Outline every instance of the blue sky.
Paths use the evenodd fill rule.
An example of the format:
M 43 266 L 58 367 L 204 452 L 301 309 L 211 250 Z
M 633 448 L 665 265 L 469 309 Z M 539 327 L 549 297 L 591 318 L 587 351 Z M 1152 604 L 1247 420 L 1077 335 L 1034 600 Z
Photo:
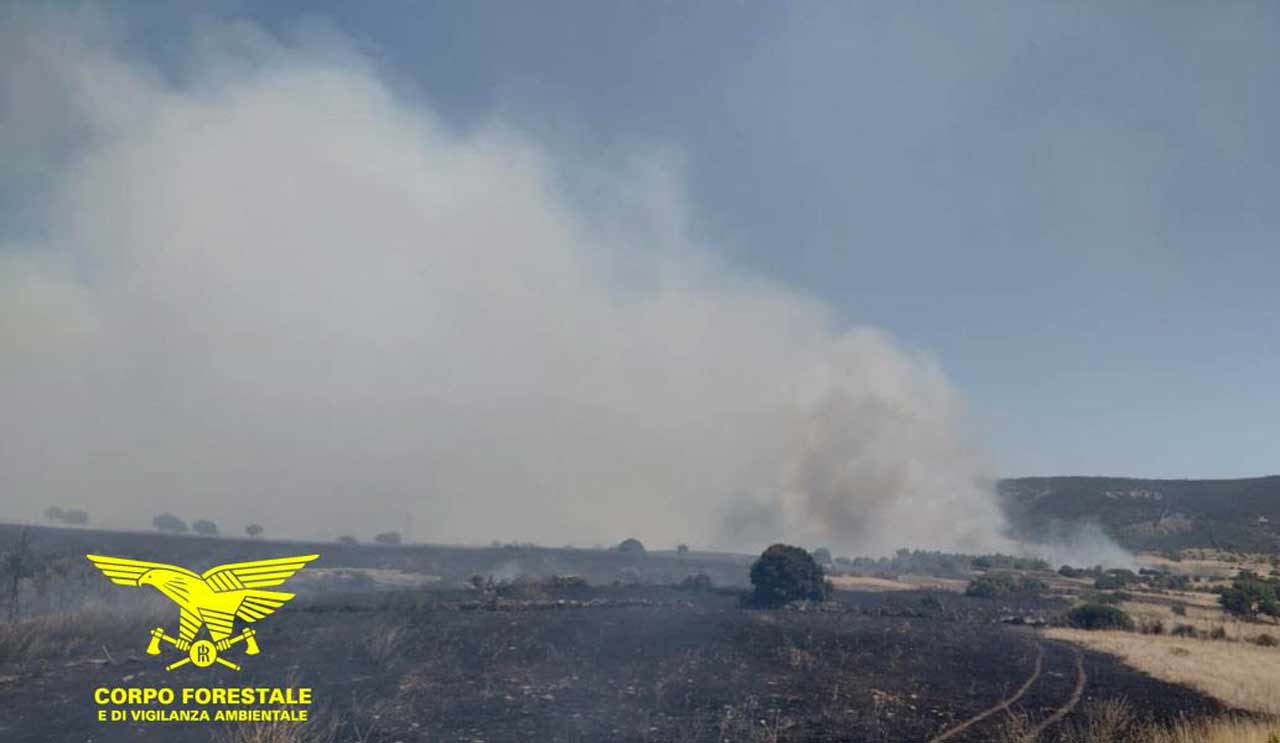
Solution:
M 130 49 L 178 78 L 192 24 L 242 18 L 288 37 L 302 21 L 327 23 L 353 38 L 403 98 L 420 101 L 460 131 L 498 118 L 546 146 L 569 184 L 583 168 L 604 168 L 637 147 L 667 150 L 682 168 L 692 229 L 738 270 L 770 278 L 822 299 L 849 325 L 872 324 L 936 358 L 968 402 L 972 417 L 1003 474 L 1100 474 L 1173 477 L 1255 476 L 1280 471 L 1280 347 L 1277 343 L 1280 152 L 1273 137 L 1280 128 L 1280 8 L 1266 3 L 630 3 L 214 2 L 195 13 L 176 4 L 108 4 L 126 32 Z M 6 195 L 11 225 L 21 225 L 22 198 Z

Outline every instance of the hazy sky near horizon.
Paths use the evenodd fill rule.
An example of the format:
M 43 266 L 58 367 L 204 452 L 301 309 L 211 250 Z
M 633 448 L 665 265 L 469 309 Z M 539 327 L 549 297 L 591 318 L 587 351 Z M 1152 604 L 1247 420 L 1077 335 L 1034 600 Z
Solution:
M 500 124 L 537 147 L 565 199 L 587 213 L 600 204 L 600 182 L 635 167 L 637 151 L 674 174 L 682 239 L 660 249 L 642 243 L 623 250 L 662 252 L 695 242 L 736 276 L 754 277 L 820 304 L 837 327 L 875 326 L 938 364 L 965 402 L 969 422 L 1000 475 L 1098 474 L 1161 477 L 1247 477 L 1280 471 L 1280 303 L 1275 288 L 1280 269 L 1280 150 L 1273 139 L 1280 128 L 1280 8 L 1266 3 L 644 3 L 214 2 L 193 13 L 182 4 L 111 3 L 71 7 L 71 13 L 106 18 L 129 56 L 172 87 L 203 74 L 190 66 L 203 29 L 238 23 L 284 38 L 339 36 L 398 100 L 430 110 L 443 130 L 464 137 Z M 10 177 L 0 180 L 0 245 L 39 245 L 48 226 L 50 175 L 14 134 L 22 117 L 8 110 L 4 155 Z M 73 131 L 45 148 L 75 148 Z

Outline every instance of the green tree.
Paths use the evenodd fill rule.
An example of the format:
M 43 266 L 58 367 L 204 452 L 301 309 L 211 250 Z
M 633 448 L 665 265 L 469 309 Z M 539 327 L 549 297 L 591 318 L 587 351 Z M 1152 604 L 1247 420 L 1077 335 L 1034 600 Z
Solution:
M 71 525 L 86 525 L 89 521 L 89 516 L 86 511 L 79 509 L 68 509 L 62 512 L 62 522 Z
M 1231 587 L 1223 589 L 1219 597 L 1219 602 L 1225 611 L 1231 614 L 1251 619 L 1259 614 L 1273 616 L 1280 616 L 1280 592 L 1277 585 L 1280 581 L 1268 580 L 1248 571 L 1243 571 L 1233 581 Z
M 210 520 L 204 519 L 193 521 L 191 528 L 197 534 L 205 536 L 216 536 L 218 533 L 218 529 L 215 523 Z
M 754 589 L 749 601 L 752 605 L 762 607 L 778 607 L 795 600 L 811 600 L 820 601 L 826 598 L 827 588 L 823 569 L 808 552 L 801 548 L 782 544 L 774 544 L 764 551 L 750 568 L 750 579 Z
M 186 522 L 171 513 L 163 513 L 153 518 L 153 527 L 161 531 L 176 533 L 184 533 L 189 530 Z

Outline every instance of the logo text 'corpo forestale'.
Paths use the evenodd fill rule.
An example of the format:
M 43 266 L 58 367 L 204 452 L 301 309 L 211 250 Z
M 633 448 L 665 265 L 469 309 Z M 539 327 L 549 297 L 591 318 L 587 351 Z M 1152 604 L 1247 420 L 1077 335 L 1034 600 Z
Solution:
M 319 555 L 312 554 L 219 565 L 200 574 L 176 565 L 91 554 L 85 557 L 117 586 L 150 586 L 175 603 L 179 609 L 176 637 L 161 627 L 151 628 L 145 653 L 160 656 L 165 645 L 183 654 L 163 667 L 167 672 L 188 665 L 204 669 L 217 665 L 236 672 L 242 668 L 231 651 L 242 649 L 245 656 L 258 656 L 261 650 L 254 628 L 248 626 L 267 618 L 295 595 L 270 589 L 281 585 Z M 279 720 L 306 721 L 311 688 L 230 688 L 219 686 L 208 688 L 98 688 L 93 692 L 100 722 L 240 721 Z M 255 708 L 267 704 L 274 709 Z

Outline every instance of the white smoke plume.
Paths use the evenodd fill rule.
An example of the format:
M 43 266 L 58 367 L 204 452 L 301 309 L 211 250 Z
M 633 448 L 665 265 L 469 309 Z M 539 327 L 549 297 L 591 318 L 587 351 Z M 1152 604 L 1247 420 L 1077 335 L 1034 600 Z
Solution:
M 411 513 L 416 538 L 426 541 L 610 542 L 633 534 L 656 548 L 681 542 L 742 548 L 782 539 L 869 554 L 903 545 L 982 551 L 1007 547 L 987 465 L 965 441 L 960 403 L 937 365 L 872 328 L 840 328 L 820 301 L 731 269 L 689 237 L 676 159 L 641 150 L 599 181 L 589 204 L 565 194 L 557 169 L 573 167 L 501 121 L 459 132 L 389 86 L 375 66 L 333 33 L 312 31 L 284 40 L 245 24 L 201 29 L 180 74 L 155 69 L 123 52 L 108 22 L 94 15 L 11 11 L 0 37 L 1 146 L 8 190 L 30 188 L 35 226 L 0 246 L 0 483 L 3 517 L 32 517 L 49 504 L 88 508 L 97 524 L 145 529 L 160 511 L 217 520 L 227 532 L 258 521 L 272 534 L 328 537 L 398 528 Z

